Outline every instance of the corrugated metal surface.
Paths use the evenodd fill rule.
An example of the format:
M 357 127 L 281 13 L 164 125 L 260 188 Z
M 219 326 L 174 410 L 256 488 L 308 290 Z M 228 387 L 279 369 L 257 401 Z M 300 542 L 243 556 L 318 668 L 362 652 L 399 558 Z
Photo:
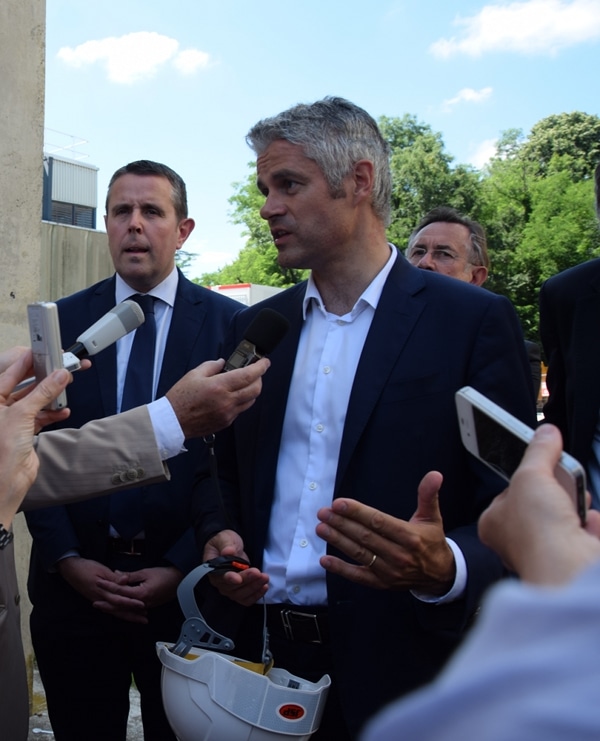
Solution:
M 97 208 L 97 168 L 92 166 L 52 157 L 52 200 Z

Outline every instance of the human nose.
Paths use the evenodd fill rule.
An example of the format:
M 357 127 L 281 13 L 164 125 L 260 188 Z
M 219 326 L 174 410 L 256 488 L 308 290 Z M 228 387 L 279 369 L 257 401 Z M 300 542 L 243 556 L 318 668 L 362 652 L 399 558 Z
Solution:
M 274 216 L 282 215 L 285 211 L 285 206 L 281 198 L 277 198 L 275 194 L 270 193 L 266 197 L 265 201 L 260 210 L 260 216 L 267 221 Z
M 134 208 L 129 214 L 128 227 L 128 232 L 136 232 L 140 233 L 142 230 L 142 225 L 141 212 Z
M 432 256 L 432 253 L 426 250 L 413 264 L 422 269 L 435 270 L 435 262 Z

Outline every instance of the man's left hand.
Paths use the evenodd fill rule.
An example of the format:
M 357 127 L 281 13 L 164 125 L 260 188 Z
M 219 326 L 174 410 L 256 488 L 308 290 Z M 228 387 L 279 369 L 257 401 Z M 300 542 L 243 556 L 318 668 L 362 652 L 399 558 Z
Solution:
M 353 564 L 329 554 L 321 558 L 320 563 L 327 570 L 361 584 L 379 589 L 412 590 L 437 596 L 447 593 L 454 583 L 455 573 L 454 556 L 446 541 L 437 497 L 443 479 L 440 473 L 432 471 L 423 478 L 419 486 L 417 510 L 409 521 L 401 520 L 352 499 L 335 499 L 331 506 L 323 508 L 317 513 L 320 523 L 316 529 L 317 534 L 328 543 L 344 553 L 360 565 Z

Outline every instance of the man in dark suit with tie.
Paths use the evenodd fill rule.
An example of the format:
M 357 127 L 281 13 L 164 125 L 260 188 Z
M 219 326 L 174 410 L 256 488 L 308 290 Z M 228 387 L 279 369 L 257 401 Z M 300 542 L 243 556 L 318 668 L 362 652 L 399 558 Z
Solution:
M 596 258 L 566 270 L 546 281 L 540 290 L 540 333 L 548 365 L 547 380 L 549 398 L 544 407 L 544 419 L 560 428 L 565 449 L 586 467 L 588 475 L 588 486 L 592 494 L 592 507 L 600 510 L 600 355 L 598 348 L 600 305 L 600 259 Z M 595 169 L 595 202 L 597 215 L 600 220 L 600 164 Z
M 222 554 L 246 554 L 253 568 L 214 579 L 221 593 L 243 606 L 240 629 L 234 637 L 238 657 L 260 641 L 264 596 L 274 664 L 313 681 L 327 672 L 333 679 L 320 729 L 313 738 L 341 741 L 355 737 L 364 721 L 389 700 L 430 680 L 452 652 L 476 611 L 484 589 L 503 574 L 501 561 L 477 539 L 476 522 L 480 512 L 505 485 L 463 450 L 453 396 L 463 385 L 472 385 L 530 425 L 535 421 L 529 370 L 517 316 L 506 298 L 411 266 L 385 236 L 390 214 L 389 148 L 371 115 L 343 98 L 328 98 L 309 105 L 299 105 L 253 126 L 247 138 L 256 153 L 258 186 L 266 198 L 260 214 L 268 221 L 282 267 L 311 268 L 310 279 L 260 303 L 286 315 L 292 327 L 271 355 L 272 363 L 257 404 L 215 440 L 224 506 L 216 499 L 208 471 L 200 474 L 195 492 L 198 537 L 206 558 Z M 387 568 L 385 557 L 375 558 L 367 539 L 351 553 L 359 583 L 337 573 L 331 557 L 344 555 L 316 535 L 317 513 L 340 497 L 355 499 L 402 520 L 406 543 L 394 588 L 372 589 L 367 581 Z M 438 502 L 430 490 L 417 493 L 420 479 L 433 468 L 445 477 Z M 235 317 L 228 343 L 233 348 L 258 310 L 253 306 Z
M 27 520 L 34 539 L 29 585 L 33 609 L 31 624 L 34 648 L 47 695 L 49 715 L 57 741 L 73 739 L 125 741 L 132 675 L 140 693 L 145 741 L 174 739 L 161 704 L 160 665 L 155 652 L 155 641 L 176 639 L 183 622 L 175 591 L 182 577 L 202 560 L 190 526 L 190 494 L 193 472 L 208 449 L 202 440 L 179 440 L 180 454 L 170 462 L 171 481 L 89 501 L 30 513 Z M 106 230 L 116 275 L 58 302 L 62 340 L 68 347 L 78 335 L 117 303 L 131 297 L 145 304 L 146 319 L 139 329 L 95 357 L 92 369 L 76 377 L 69 391 L 70 426 L 77 426 L 157 398 L 148 408 L 159 420 L 158 429 L 173 424 L 171 413 L 158 398 L 191 368 L 219 355 L 220 341 L 239 304 L 188 281 L 175 266 L 175 255 L 195 226 L 188 214 L 185 184 L 178 174 L 164 165 L 144 160 L 121 168 L 111 178 L 106 203 Z M 130 374 L 137 371 L 130 397 Z M 145 398 L 138 394 L 146 384 Z

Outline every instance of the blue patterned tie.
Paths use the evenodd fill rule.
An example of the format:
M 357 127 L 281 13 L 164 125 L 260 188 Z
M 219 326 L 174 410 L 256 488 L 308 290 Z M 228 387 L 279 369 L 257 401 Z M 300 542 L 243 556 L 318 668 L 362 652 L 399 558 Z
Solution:
M 156 327 L 154 309 L 155 297 L 140 294 L 129 297 L 139 303 L 144 312 L 145 321 L 136 331 L 131 350 L 123 390 L 121 412 L 149 403 L 152 399 L 155 344 L 156 344 Z M 110 501 L 110 523 L 123 539 L 131 539 L 143 529 L 142 498 L 142 488 L 136 488 L 113 494 Z

